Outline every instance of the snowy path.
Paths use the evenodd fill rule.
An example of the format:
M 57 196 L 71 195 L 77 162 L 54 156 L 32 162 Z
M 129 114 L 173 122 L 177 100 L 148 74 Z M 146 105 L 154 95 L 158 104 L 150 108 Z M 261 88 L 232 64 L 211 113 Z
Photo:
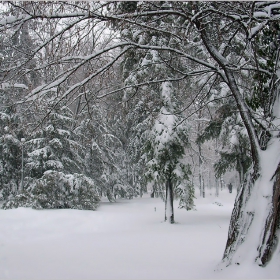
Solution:
M 164 203 L 159 199 L 152 199 L 146 195 L 145 197 L 131 200 L 120 200 L 114 204 L 103 202 L 97 211 L 61 210 L 47 210 L 39 211 L 23 208 L 11 210 L 0 210 L 0 279 L 128 279 L 171 279 L 206 278 L 280 278 L 280 269 L 275 266 L 263 269 L 253 266 L 239 267 L 235 266 L 220 272 L 214 272 L 215 267 L 222 257 L 227 235 L 229 221 L 235 194 L 229 194 L 224 189 L 218 200 L 223 206 L 214 205 L 215 197 L 209 196 L 204 199 L 200 198 L 196 199 L 197 211 L 188 212 L 175 208 L 175 218 L 176 224 L 172 225 L 163 222 L 164 212 Z

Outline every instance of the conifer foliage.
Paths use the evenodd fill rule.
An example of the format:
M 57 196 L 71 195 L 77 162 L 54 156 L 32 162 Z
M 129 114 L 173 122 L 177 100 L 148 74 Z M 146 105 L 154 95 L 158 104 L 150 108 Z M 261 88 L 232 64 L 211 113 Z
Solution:
M 5 201 L 2 208 L 6 209 L 23 206 L 31 207 L 38 209 L 66 208 L 95 210 L 97 208 L 100 198 L 94 181 L 83 174 L 84 165 L 83 160 L 83 148 L 75 139 L 75 134 L 71 130 L 74 120 L 70 109 L 64 106 L 51 113 L 48 119 L 41 129 L 37 130 L 31 139 L 27 139 L 25 147 L 29 151 L 25 171 L 26 174 L 24 184 L 24 189 L 22 193 L 17 193 Z
M 12 197 L 3 204 L 3 209 L 7 209 L 21 207 L 31 207 L 35 209 L 63 209 L 67 208 L 85 210 L 94 210 L 99 206 L 100 198 L 95 186 L 93 180 L 81 174 L 73 173 L 75 174 L 66 174 L 56 171 L 50 170 L 45 172 L 43 176 L 29 184 L 26 190 L 22 193 Z
M 161 185 L 165 185 L 166 195 L 165 220 L 169 219 L 170 223 L 174 223 L 173 197 L 174 193 L 174 188 L 176 193 L 180 195 L 180 206 L 189 210 L 193 208 L 194 188 L 189 182 L 190 169 L 188 165 L 182 160 L 185 153 L 185 148 L 188 143 L 187 128 L 184 124 L 184 120 L 174 114 L 174 94 L 172 84 L 169 82 L 164 82 L 162 85 L 161 97 L 162 95 L 162 106 L 158 115 L 155 120 L 152 130 L 150 131 L 146 147 L 146 156 L 148 170 L 146 173 L 147 179 Z
M 14 107 L 8 107 L 7 109 L 0 113 L 0 197 L 3 199 L 7 199 L 10 195 L 15 194 L 18 192 L 20 186 L 21 172 L 21 167 L 22 145 L 20 138 L 21 134 L 20 129 L 20 118 L 16 113 Z

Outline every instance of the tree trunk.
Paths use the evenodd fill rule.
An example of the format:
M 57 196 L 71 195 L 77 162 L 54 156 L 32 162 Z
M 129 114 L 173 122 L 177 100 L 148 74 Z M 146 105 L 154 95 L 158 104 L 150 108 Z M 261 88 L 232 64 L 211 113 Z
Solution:
M 202 185 L 202 165 L 203 161 L 202 160 L 202 149 L 200 141 L 198 144 L 198 150 L 199 162 L 198 160 L 199 168 L 199 184 L 200 196 L 204 195 L 203 194 Z M 199 120 L 198 125 L 198 136 L 201 132 L 201 124 Z M 200 109 L 198 113 L 198 117 L 200 120 L 202 116 L 202 112 Z
M 221 192 L 223 190 L 224 186 L 224 180 L 222 176 L 220 178 L 220 182 Z
M 245 178 L 244 177 L 244 173 L 243 166 L 241 162 L 240 156 L 238 156 L 238 159 L 237 159 L 239 167 L 239 172 L 238 170 L 239 178 L 239 188 L 238 186 L 237 191 L 239 191 L 241 186 L 242 186 L 243 183 Z
M 166 192 L 165 209 L 165 221 L 168 220 L 172 225 L 174 222 L 174 217 L 173 200 L 173 187 L 171 179 L 169 177 L 166 182 Z
M 201 149 L 201 145 L 199 142 L 198 146 L 199 154 L 199 182 L 200 196 L 202 196 L 202 191 L 203 193 L 202 188 L 202 160 Z
M 204 179 L 202 179 L 202 195 L 204 199 L 205 197 L 205 188 Z
M 218 197 L 219 195 L 219 183 L 218 178 L 215 178 L 215 189 L 216 187 L 215 192 L 215 196 Z
M 246 253 L 248 261 L 255 261 L 261 266 L 265 266 L 270 259 L 279 239 L 280 217 L 280 164 L 278 164 L 276 171 L 269 175 L 265 172 L 260 172 L 257 179 L 253 170 L 249 173 L 237 196 L 232 214 L 228 235 L 228 239 L 223 257 L 223 263 L 227 266 L 230 264 L 239 264 Z M 265 165 L 265 161 L 261 161 L 261 165 Z M 269 163 L 269 154 L 267 159 Z
M 21 179 L 19 191 L 20 194 L 23 193 L 23 187 L 24 171 L 24 152 L 23 141 L 22 143 L 22 148 L 21 146 L 22 150 L 22 154 L 21 165 Z
M 210 168 L 208 171 L 208 187 L 211 191 L 212 186 L 211 183 L 211 179 L 210 175 L 211 177 L 210 172 Z
M 278 167 L 274 175 L 273 192 L 271 197 L 269 200 L 270 204 L 270 208 L 268 216 L 267 216 L 262 240 L 262 244 L 258 250 L 259 254 L 258 256 L 261 265 L 265 265 L 270 259 L 275 247 L 277 242 L 279 242 L 279 238 L 280 236 L 279 232 L 280 226 L 280 164 L 278 164 Z

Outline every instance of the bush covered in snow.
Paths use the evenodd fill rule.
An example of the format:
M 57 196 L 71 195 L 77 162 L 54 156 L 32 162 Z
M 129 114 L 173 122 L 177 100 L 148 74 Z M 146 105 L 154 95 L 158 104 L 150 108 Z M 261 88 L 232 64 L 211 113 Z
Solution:
M 35 209 L 60 209 L 64 208 L 79 209 L 94 210 L 98 207 L 100 200 L 98 193 L 94 184 L 93 180 L 81 174 L 65 174 L 61 172 L 53 171 L 47 171 L 41 178 L 33 181 L 24 193 L 9 197 L 3 205 L 2 209 L 8 209 L 20 207 L 31 207 Z
M 21 207 L 32 207 L 32 201 L 30 196 L 31 195 L 25 192 L 24 193 L 15 195 L 10 195 L 7 200 L 3 203 L 2 208 L 5 209 L 9 209 Z

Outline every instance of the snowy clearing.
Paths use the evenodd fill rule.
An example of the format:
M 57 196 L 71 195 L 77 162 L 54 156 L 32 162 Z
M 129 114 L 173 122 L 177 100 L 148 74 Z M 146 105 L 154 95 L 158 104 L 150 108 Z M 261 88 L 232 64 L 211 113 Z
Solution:
M 131 200 L 118 200 L 115 204 L 103 201 L 97 211 L 63 210 L 34 210 L 26 208 L 21 208 L 10 210 L 0 210 L 0 221 L 1 225 L 0 240 L 0 279 L 178 279 L 201 278 L 280 278 L 279 254 L 265 269 L 252 264 L 240 266 L 234 265 L 222 271 L 214 271 L 222 256 L 227 238 L 228 227 L 236 190 L 230 195 L 227 190 L 221 191 L 219 198 L 215 198 L 213 189 L 211 196 L 209 189 L 204 199 L 199 197 L 195 201 L 197 211 L 178 210 L 178 201 L 175 202 L 175 224 L 171 225 L 163 221 L 164 217 L 164 202 L 158 198 L 150 198 L 147 194 L 142 198 L 138 198 Z

